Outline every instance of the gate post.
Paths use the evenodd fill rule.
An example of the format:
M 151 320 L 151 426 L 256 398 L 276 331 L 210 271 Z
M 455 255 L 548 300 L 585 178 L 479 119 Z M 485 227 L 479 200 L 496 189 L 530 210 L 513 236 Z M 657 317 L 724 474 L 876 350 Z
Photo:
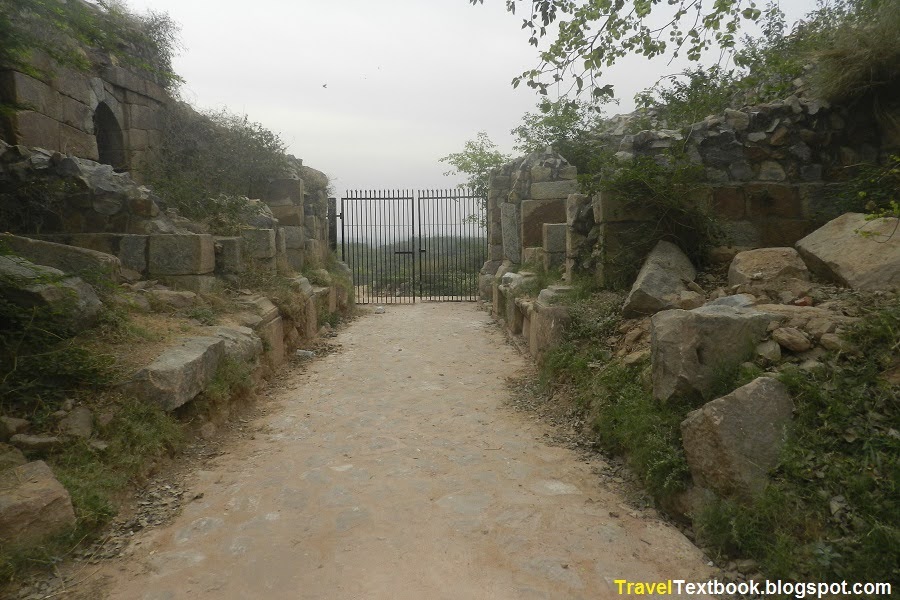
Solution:
M 327 215 L 328 221 L 328 243 L 331 251 L 335 252 L 337 248 L 337 211 L 336 207 L 337 199 L 329 196 L 328 201 Z

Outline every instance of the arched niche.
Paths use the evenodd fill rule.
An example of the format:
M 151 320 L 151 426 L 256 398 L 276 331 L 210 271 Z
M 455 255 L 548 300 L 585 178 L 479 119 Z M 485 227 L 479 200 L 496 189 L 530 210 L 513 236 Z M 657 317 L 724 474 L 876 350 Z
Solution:
M 93 118 L 94 130 L 96 138 L 100 163 L 109 164 L 117 171 L 124 171 L 128 169 L 125 147 L 122 129 L 112 110 L 104 101 L 97 105 Z

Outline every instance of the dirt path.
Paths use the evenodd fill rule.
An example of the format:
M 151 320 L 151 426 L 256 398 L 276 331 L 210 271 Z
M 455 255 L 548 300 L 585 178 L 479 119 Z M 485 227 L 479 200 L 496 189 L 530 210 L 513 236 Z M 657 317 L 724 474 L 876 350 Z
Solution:
M 600 488 L 587 463 L 571 451 L 541 442 L 545 428 L 503 405 L 509 393 L 505 381 L 525 364 L 485 313 L 470 304 L 421 304 L 387 308 L 386 314 L 364 316 L 338 336 L 344 351 L 317 360 L 291 377 L 260 420 L 256 438 L 242 441 L 196 474 L 192 495 L 203 493 L 168 526 L 136 535 L 131 558 L 105 566 L 98 575 L 111 598 L 132 600 L 217 599 L 465 599 L 616 598 L 613 579 L 645 580 L 671 578 L 702 580 L 710 574 L 699 551 L 676 530 L 652 519 L 630 516 L 615 493 Z

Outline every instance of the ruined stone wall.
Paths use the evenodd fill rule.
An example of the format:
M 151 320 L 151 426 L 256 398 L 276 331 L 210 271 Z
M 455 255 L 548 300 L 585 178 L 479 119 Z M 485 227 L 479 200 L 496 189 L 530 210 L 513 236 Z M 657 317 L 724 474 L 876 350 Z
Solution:
M 483 295 L 488 296 L 489 284 L 488 279 L 494 276 L 503 263 L 509 267 L 525 263 L 544 266 L 548 270 L 560 267 L 565 259 L 566 198 L 577 191 L 577 169 L 560 156 L 547 149 L 515 160 L 493 171 L 489 183 L 487 219 L 489 242 L 489 257 L 481 273 L 485 280 L 482 290 Z
M 163 210 L 159 199 L 147 188 L 134 181 L 128 173 L 117 173 L 108 165 L 38 149 L 10 146 L 0 140 L 0 219 L 6 231 L 37 239 L 103 252 L 118 258 L 128 279 L 154 278 L 183 289 L 203 291 L 213 288 L 216 277 L 234 280 L 249 269 L 268 273 L 313 270 L 329 265 L 330 248 L 327 215 L 327 179 L 324 174 L 296 163 L 296 173 L 287 173 L 288 177 L 270 182 L 265 193 L 265 201 L 257 201 L 260 214 L 249 215 L 239 236 L 213 236 L 203 224 L 185 219 L 172 210 Z
M 600 141 L 624 163 L 639 157 L 650 157 L 663 164 L 671 160 L 670 153 L 682 154 L 705 171 L 705 181 L 695 195 L 697 203 L 710 207 L 723 224 L 729 247 L 717 249 L 718 258 L 729 259 L 738 251 L 752 248 L 791 246 L 826 221 L 840 214 L 835 192 L 841 183 L 853 175 L 859 165 L 881 163 L 900 146 L 899 132 L 868 111 L 831 106 L 799 94 L 782 101 L 727 111 L 722 115 L 712 116 L 683 130 L 642 131 L 636 134 L 608 133 Z M 638 205 L 625 206 L 613 193 L 600 193 L 591 198 L 576 195 L 569 199 L 569 271 L 594 272 L 601 282 L 615 281 L 621 273 L 606 260 L 610 255 L 631 251 L 634 264 L 639 264 L 648 248 L 638 243 L 652 217 Z
M 0 70 L 0 103 L 16 108 L 10 114 L 0 117 L 0 138 L 10 144 L 41 148 L 112 165 L 118 171 L 129 171 L 139 181 L 149 155 L 161 141 L 163 112 L 171 100 L 164 88 L 147 78 L 117 64 L 114 58 L 92 50 L 89 54 L 94 67 L 90 72 L 60 66 L 48 58 L 39 56 L 33 60 L 36 69 L 28 74 L 12 69 Z

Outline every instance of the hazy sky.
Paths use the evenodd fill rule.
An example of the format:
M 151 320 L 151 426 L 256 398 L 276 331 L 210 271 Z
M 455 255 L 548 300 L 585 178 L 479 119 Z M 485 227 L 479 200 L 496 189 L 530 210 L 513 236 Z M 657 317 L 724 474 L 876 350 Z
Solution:
M 330 176 L 339 195 L 346 189 L 418 188 L 449 188 L 463 179 L 442 176 L 449 167 L 437 159 L 457 150 L 482 129 L 506 152 L 512 152 L 513 139 L 509 131 L 519 123 L 524 112 L 534 109 L 538 97 L 528 88 L 512 89 L 510 82 L 515 75 L 535 66 L 536 50 L 527 44 L 527 33 L 520 29 L 521 17 L 507 14 L 503 0 L 485 0 L 484 5 L 471 6 L 467 0 L 224 0 L 129 0 L 128 5 L 140 12 L 149 9 L 166 12 L 181 25 L 184 48 L 174 65 L 185 81 L 181 94 L 197 108 L 224 108 L 241 113 L 279 133 L 293 155 Z M 630 110 L 634 93 L 652 84 L 660 75 L 675 72 L 680 67 L 635 58 L 627 61 L 609 75 L 623 101 L 618 112 Z M 812 0 L 791 0 L 781 5 L 797 16 L 813 4 Z

